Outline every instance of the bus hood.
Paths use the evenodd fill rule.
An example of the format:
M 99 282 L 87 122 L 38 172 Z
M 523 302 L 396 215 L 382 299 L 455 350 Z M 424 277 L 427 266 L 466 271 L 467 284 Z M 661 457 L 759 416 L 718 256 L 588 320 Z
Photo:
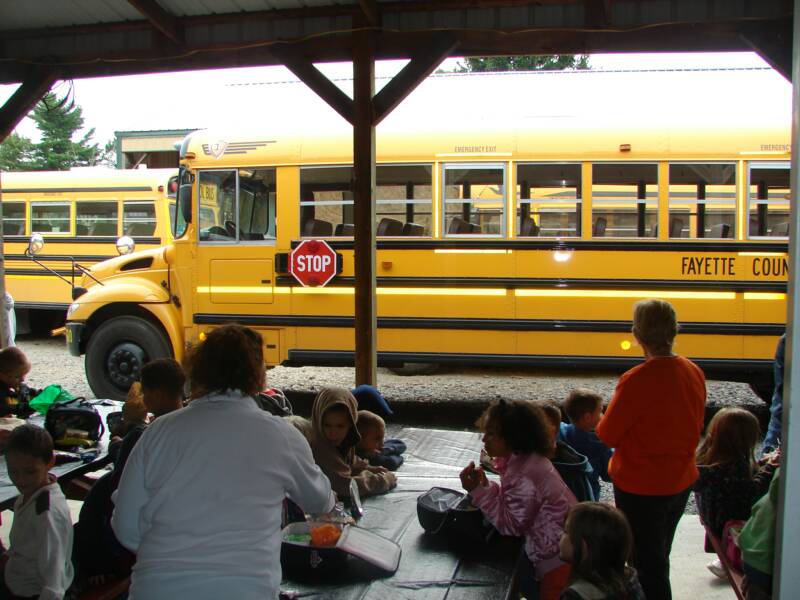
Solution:
M 120 275 L 135 274 L 142 271 L 161 270 L 168 268 L 168 261 L 167 256 L 170 246 L 144 250 L 106 260 L 98 263 L 89 268 L 92 278 L 85 274 L 82 280 L 82 286 L 87 289 L 99 285 L 92 277 L 103 283 L 110 279 Z

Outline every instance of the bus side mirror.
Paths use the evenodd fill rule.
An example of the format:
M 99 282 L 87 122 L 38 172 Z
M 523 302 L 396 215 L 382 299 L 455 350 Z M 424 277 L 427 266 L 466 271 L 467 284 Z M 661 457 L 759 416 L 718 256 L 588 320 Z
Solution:
M 182 184 L 179 189 L 178 201 L 183 219 L 186 223 L 191 223 L 192 219 L 192 205 L 191 201 L 192 191 L 192 186 L 191 182 L 186 184 Z
M 27 254 L 33 256 L 37 255 L 43 250 L 45 242 L 42 235 L 38 233 L 31 234 L 27 251 Z

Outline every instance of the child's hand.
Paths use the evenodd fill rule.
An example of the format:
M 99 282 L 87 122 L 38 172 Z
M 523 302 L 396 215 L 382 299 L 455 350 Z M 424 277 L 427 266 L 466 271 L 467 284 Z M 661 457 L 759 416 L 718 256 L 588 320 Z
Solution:
M 390 471 L 386 468 L 382 466 L 375 466 L 369 465 L 371 466 L 367 466 L 367 470 L 373 473 L 380 474 L 386 473 Z
M 474 462 L 472 461 L 460 472 L 460 477 L 463 488 L 469 493 L 481 485 L 485 485 L 487 481 L 483 469 L 476 467 Z

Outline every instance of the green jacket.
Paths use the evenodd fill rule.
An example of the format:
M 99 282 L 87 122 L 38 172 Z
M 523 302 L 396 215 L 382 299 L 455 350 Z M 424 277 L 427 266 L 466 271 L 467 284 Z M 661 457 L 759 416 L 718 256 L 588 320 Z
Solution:
M 739 538 L 739 545 L 742 551 L 743 561 L 748 565 L 764 573 L 773 574 L 773 566 L 775 543 L 776 518 L 779 489 L 779 475 L 780 469 L 776 469 L 767 494 L 754 504 L 750 517 L 742 529 Z

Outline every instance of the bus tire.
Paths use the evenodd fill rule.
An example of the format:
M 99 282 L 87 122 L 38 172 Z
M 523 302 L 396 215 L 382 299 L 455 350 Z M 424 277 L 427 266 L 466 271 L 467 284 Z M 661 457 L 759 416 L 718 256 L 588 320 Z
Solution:
M 171 347 L 165 335 L 154 325 L 142 318 L 133 316 L 120 316 L 112 319 L 102 324 L 89 339 L 86 352 L 85 369 L 89 385 L 97 398 L 124 400 L 131 384 L 139 379 L 139 374 L 142 366 L 153 359 L 172 356 Z

